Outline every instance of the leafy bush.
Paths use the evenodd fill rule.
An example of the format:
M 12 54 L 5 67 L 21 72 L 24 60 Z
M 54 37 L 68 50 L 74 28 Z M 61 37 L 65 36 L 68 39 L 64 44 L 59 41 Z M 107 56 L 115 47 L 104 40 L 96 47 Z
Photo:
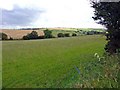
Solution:
M 57 36 L 60 37 L 64 37 L 64 34 L 62 33 L 58 33 Z
M 104 56 L 100 57 L 102 56 L 99 56 L 96 52 L 93 59 L 96 59 L 93 61 L 89 61 L 86 63 L 87 62 L 80 63 L 80 66 L 75 66 L 73 70 L 72 71 L 74 74 L 69 77 L 71 78 L 67 77 L 66 76 L 66 80 L 69 80 L 69 83 L 67 87 L 78 88 L 119 88 L 119 78 L 120 80 L 119 69 L 120 71 L 119 65 L 120 55 L 116 55 L 110 56 L 106 54 Z
M 25 40 L 34 39 L 38 39 L 38 33 L 35 31 L 30 32 L 32 33 L 25 35 L 27 36 L 23 36 L 24 41 Z
M 8 40 L 8 38 L 7 34 L 3 33 L 0 33 L 0 35 L 3 41 L 4 40 Z
M 66 37 L 70 37 L 70 34 L 69 33 L 65 33 L 64 36 Z
M 11 36 L 9 40 L 13 40 L 13 38 Z
M 72 36 L 77 36 L 77 34 L 75 33 L 73 33 Z
M 23 35 L 23 40 L 29 40 L 30 38 L 29 39 L 28 35 L 24 36 Z
M 39 36 L 38 39 L 44 39 L 46 37 L 44 36 Z
M 52 35 L 52 31 L 51 31 L 47 29 L 45 31 L 44 29 L 45 38 L 52 38 L 53 36 Z
M 29 35 L 28 33 L 28 37 L 31 39 L 37 39 L 38 37 L 38 33 L 36 31 L 32 31 Z
M 94 31 L 89 31 L 88 30 L 87 35 L 91 35 L 95 34 Z

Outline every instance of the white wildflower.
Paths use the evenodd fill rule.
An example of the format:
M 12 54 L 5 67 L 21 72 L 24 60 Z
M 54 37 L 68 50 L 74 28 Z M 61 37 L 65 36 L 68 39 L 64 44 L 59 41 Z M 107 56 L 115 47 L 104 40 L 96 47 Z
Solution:
M 99 62 L 101 59 L 102 58 L 99 58 Z
M 94 56 L 95 57 L 99 54 L 97 53 L 95 53 Z
M 98 54 L 97 57 L 98 58 L 100 58 Z

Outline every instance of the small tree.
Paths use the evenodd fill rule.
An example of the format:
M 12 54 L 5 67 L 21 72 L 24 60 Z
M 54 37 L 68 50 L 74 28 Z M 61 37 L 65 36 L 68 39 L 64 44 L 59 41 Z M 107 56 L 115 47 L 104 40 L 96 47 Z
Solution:
M 31 39 L 37 39 L 38 37 L 38 33 L 36 31 L 32 31 L 29 35 L 28 33 L 28 37 Z
M 60 37 L 64 37 L 64 34 L 62 33 L 58 33 L 57 36 Z
M 24 36 L 23 35 L 23 40 L 29 40 L 30 38 L 29 39 L 28 35 Z
M 9 40 L 13 40 L 12 36 L 11 38 L 10 36 Z
M 51 31 L 47 29 L 45 31 L 44 29 L 45 38 L 52 38 L 52 31 Z
M 0 33 L 0 38 L 1 36 L 2 40 L 8 40 L 8 38 L 7 34 L 3 33 Z
M 34 39 L 38 39 L 38 37 L 39 37 L 37 32 L 35 31 L 30 32 L 32 33 L 25 35 L 27 36 L 23 36 L 24 41 L 25 40 Z
M 77 36 L 77 34 L 76 33 L 72 33 L 72 36 Z
M 46 37 L 42 36 L 39 36 L 38 39 L 44 39 Z
M 66 37 L 70 37 L 70 34 L 69 33 L 65 33 L 64 36 Z
M 107 29 L 107 33 L 106 35 L 108 42 L 105 48 L 106 52 L 108 52 L 112 54 L 112 53 L 116 53 L 117 51 L 120 52 L 120 2 L 101 2 L 97 0 L 91 0 L 92 7 L 95 9 L 94 14 L 94 15 L 93 19 L 97 21 L 98 21 L 99 24 L 104 25 Z

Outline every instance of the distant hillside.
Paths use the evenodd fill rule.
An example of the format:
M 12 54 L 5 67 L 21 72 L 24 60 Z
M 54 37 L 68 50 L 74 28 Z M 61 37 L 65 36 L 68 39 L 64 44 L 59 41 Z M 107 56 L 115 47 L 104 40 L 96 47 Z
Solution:
M 104 31 L 104 29 L 100 28 L 66 28 L 62 27 L 64 28 L 60 27 L 55 27 L 57 28 L 48 28 L 50 30 L 60 30 L 73 31 L 83 30 L 84 31 L 89 31 L 93 30 L 98 31 Z M 42 30 L 45 30 L 46 28 L 42 28 Z
M 8 38 L 12 37 L 14 39 L 20 39 L 24 36 L 30 33 L 34 30 L 35 31 L 37 31 L 39 36 L 44 36 L 44 32 L 43 31 L 47 29 L 52 31 L 52 33 L 56 38 L 57 36 L 57 34 L 60 33 L 70 33 L 72 36 L 72 33 L 76 33 L 77 32 L 78 35 L 79 34 L 81 33 L 78 33 L 79 32 L 83 31 L 82 32 L 94 31 L 103 32 L 104 30 L 105 29 L 95 28 L 66 28 L 62 27 L 64 28 L 60 27 L 55 27 L 57 28 L 28 28 L 14 29 L 4 29 L 0 30 L 0 32 L 2 32 L 8 35 Z
M 8 38 L 12 37 L 14 39 L 20 39 L 24 36 L 32 32 L 33 30 L 18 30 L 8 29 L 2 29 L 1 31 L 0 29 L 0 34 L 2 32 L 8 35 Z M 44 32 L 40 30 L 34 30 L 35 31 L 37 31 L 39 36 L 43 36 L 44 34 Z

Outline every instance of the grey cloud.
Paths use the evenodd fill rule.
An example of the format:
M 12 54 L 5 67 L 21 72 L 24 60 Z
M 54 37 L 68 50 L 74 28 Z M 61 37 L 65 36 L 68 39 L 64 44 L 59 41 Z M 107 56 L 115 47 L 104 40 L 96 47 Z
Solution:
M 100 0 L 100 2 L 119 2 L 120 0 Z
M 29 25 L 36 20 L 37 20 L 37 19 L 40 15 L 40 14 L 44 13 L 44 10 L 40 10 L 31 8 L 21 8 L 17 6 L 16 7 L 15 5 L 13 10 L 10 10 L 2 9 L 2 25 L 5 26 L 24 26 Z

